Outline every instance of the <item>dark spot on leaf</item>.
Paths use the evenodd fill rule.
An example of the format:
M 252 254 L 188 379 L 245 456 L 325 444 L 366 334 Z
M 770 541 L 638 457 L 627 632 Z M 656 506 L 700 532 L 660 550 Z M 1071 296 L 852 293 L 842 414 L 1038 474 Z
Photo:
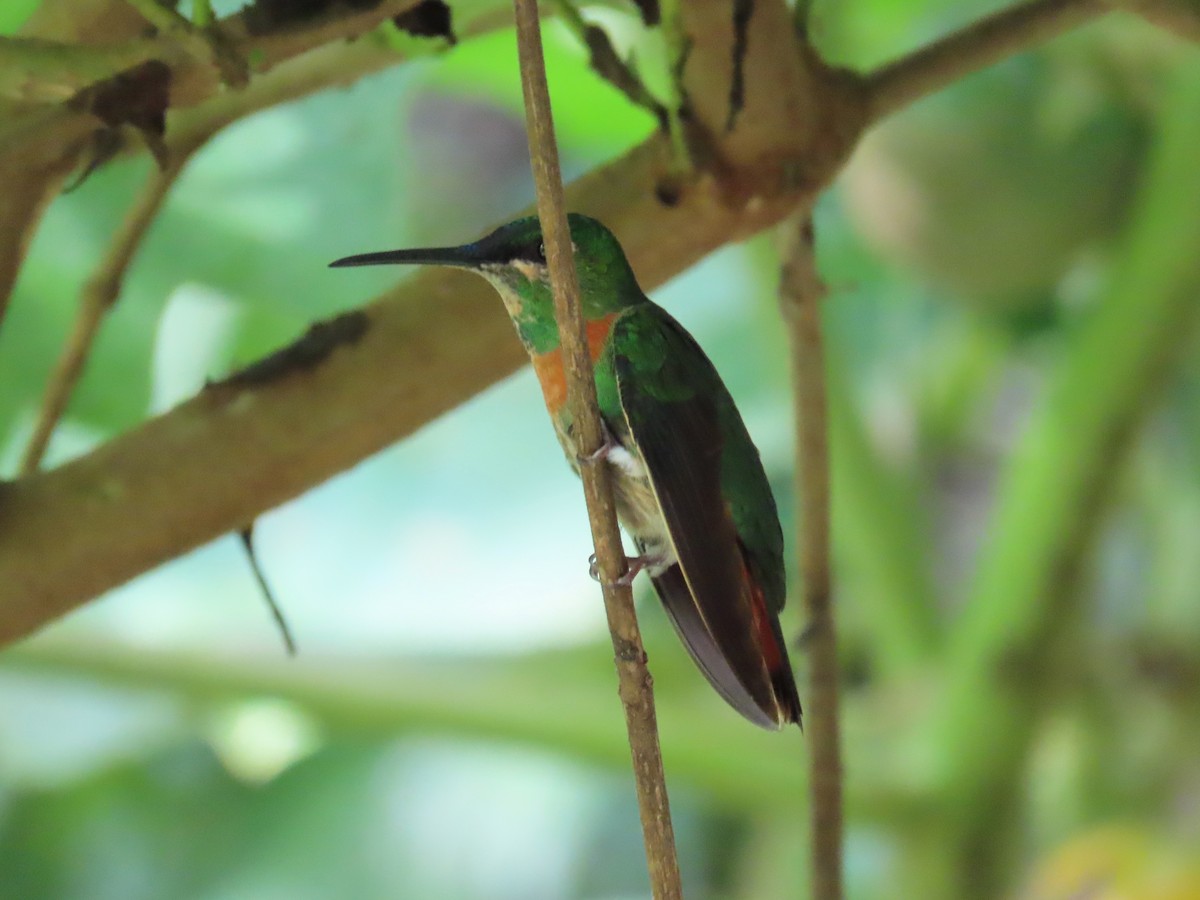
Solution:
M 457 44 L 457 38 L 453 32 L 451 8 L 442 0 L 423 0 L 418 5 L 394 17 L 393 22 L 396 27 L 415 37 L 443 37 L 452 45 Z
M 736 119 L 744 105 L 745 84 L 744 79 L 744 65 L 747 52 L 748 26 L 754 11 L 754 0 L 733 0 L 733 20 L 734 40 L 732 52 L 732 72 L 729 99 L 729 111 L 726 123 L 726 132 L 732 132 Z
M 310 370 L 325 360 L 339 345 L 356 343 L 366 332 L 370 323 L 366 312 L 357 311 L 342 314 L 330 320 L 314 323 L 303 336 L 290 345 L 279 350 L 214 384 L 209 388 L 230 387 L 247 387 L 265 384 L 287 376 L 293 372 Z
M 640 11 L 643 22 L 647 27 L 651 27 L 659 25 L 661 21 L 661 13 L 658 0 L 632 0 Z

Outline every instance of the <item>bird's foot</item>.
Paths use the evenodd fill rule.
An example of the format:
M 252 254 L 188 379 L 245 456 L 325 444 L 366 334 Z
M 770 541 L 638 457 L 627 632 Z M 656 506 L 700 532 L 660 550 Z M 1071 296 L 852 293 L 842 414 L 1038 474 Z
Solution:
M 592 465 L 607 460 L 612 452 L 620 447 L 607 424 L 601 418 L 602 444 L 594 452 L 578 455 L 578 461 L 581 466 Z
M 627 571 L 613 582 L 610 586 L 629 587 L 640 572 L 655 565 L 656 559 L 641 554 L 640 556 L 626 557 Z M 591 578 L 601 584 L 605 584 L 601 577 L 597 556 L 593 553 L 589 558 L 589 574 Z

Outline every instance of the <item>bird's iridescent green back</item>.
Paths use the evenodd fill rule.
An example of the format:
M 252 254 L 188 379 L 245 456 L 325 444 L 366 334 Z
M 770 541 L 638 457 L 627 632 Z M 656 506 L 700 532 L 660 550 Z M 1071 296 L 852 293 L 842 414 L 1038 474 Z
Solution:
M 721 490 L 740 539 L 747 553 L 755 581 L 762 586 L 768 607 L 776 613 L 784 605 L 786 586 L 782 537 L 775 502 L 757 450 L 728 391 L 710 360 L 690 335 L 666 311 L 649 301 L 621 314 L 613 326 L 609 348 L 596 367 L 597 388 L 604 417 L 654 415 L 654 404 L 641 405 L 639 409 L 622 408 L 617 388 L 614 361 L 621 360 L 647 399 L 667 406 L 702 395 L 715 405 L 719 431 Z

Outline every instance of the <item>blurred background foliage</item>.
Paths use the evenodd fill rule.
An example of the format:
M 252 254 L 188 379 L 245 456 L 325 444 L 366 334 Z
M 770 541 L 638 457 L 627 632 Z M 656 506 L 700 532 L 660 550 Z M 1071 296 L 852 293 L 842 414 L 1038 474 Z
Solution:
M 845 677 L 849 896 L 856 898 L 960 896 L 978 855 L 977 897 L 1200 898 L 1200 374 L 1190 310 L 1200 296 L 1197 51 L 1130 17 L 1112 17 L 964 81 L 876 128 L 816 211 L 831 373 L 836 563 Z M 258 550 L 299 641 L 299 658 L 286 659 L 235 540 L 227 538 L 147 575 L 0 656 L 0 896 L 18 898 L 635 898 L 647 893 L 627 752 L 579 488 L 560 458 L 530 373 L 523 371 L 397 446 L 257 522 Z M 60 462 L 191 394 L 205 382 L 290 340 L 312 320 L 364 302 L 395 273 L 326 271 L 324 261 L 357 251 L 467 239 L 531 201 L 513 34 L 505 29 L 236 124 L 188 167 L 138 257 L 50 454 Z M 692 668 L 655 602 L 639 584 L 688 897 L 789 898 L 804 895 L 804 738 L 757 732 L 724 706 Z M 725 249 L 655 294 L 707 348 L 740 404 L 776 487 L 788 537 L 795 532 L 786 347 L 774 296 L 779 262 L 771 235 Z M 0 340 L 2 474 L 12 474 L 83 282 L 148 169 L 145 159 L 110 165 L 52 206 L 32 249 Z M 832 61 L 866 69 L 975 18 L 991 4 L 939 0 L 815 3 L 814 38 Z M 567 172 L 578 174 L 642 140 L 653 123 L 590 73 L 573 38 L 552 24 L 546 41 Z M 591 11 L 653 73 L 656 59 L 628 9 Z M 11 33 L 35 3 L 0 7 L 0 28 Z M 803 627 L 793 603 L 784 627 Z

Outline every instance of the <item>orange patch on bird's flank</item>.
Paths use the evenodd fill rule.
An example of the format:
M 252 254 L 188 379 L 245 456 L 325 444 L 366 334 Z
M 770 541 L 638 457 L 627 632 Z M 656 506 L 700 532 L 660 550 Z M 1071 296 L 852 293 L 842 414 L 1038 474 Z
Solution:
M 566 402 L 567 393 L 566 378 L 562 357 L 561 346 L 551 351 L 532 357 L 532 364 L 542 389 L 546 405 L 552 415 L 557 414 Z M 586 324 L 589 357 L 593 365 L 600 358 L 617 314 L 611 314 L 599 319 L 589 320 Z

